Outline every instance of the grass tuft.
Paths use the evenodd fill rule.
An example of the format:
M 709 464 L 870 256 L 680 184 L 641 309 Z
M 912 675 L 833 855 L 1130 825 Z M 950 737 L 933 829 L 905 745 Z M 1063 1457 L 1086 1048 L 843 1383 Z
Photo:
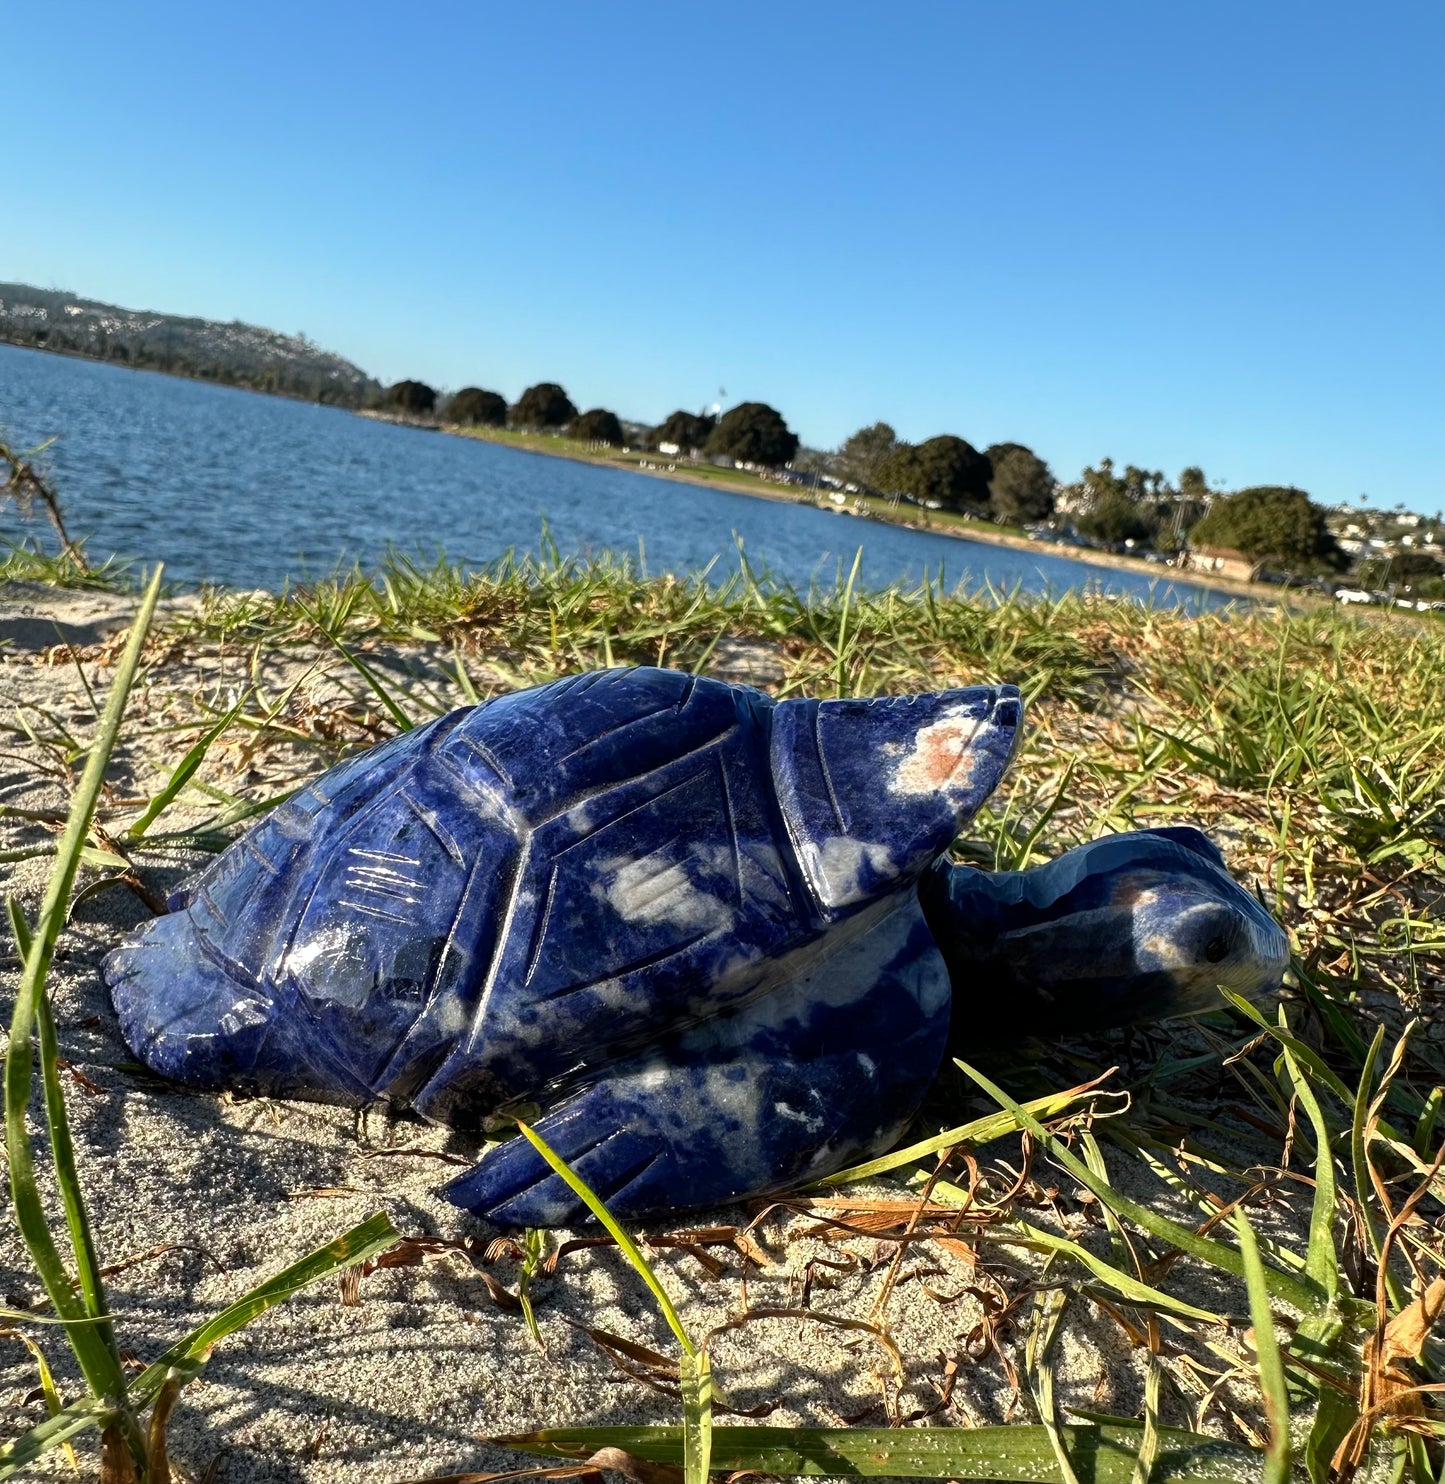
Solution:
M 979 1047 L 968 1072 L 946 1071 L 897 1149 L 781 1201 L 752 1226 L 616 1239 L 637 1255 L 670 1246 L 718 1278 L 761 1261 L 762 1244 L 790 1221 L 880 1275 L 879 1299 L 931 1281 L 922 1263 L 962 1264 L 980 1318 L 929 1409 L 903 1409 L 899 1375 L 916 1384 L 925 1363 L 887 1329 L 886 1302 L 857 1338 L 882 1347 L 878 1404 L 892 1428 L 712 1427 L 712 1470 L 971 1478 L 1164 1480 L 1308 1476 L 1315 1484 L 1394 1469 L 1411 1484 L 1440 1476 L 1442 1356 L 1433 1286 L 1445 1268 L 1445 1187 L 1437 1162 L 1445 1070 L 1439 1019 L 1445 996 L 1445 721 L 1440 712 L 1440 627 L 1426 620 L 1258 605 L 1196 616 L 1083 595 L 978 601 L 933 583 L 867 592 L 852 573 L 802 592 L 743 562 L 731 577 L 647 577 L 628 559 L 565 560 L 549 550 L 474 570 L 400 560 L 272 595 L 208 592 L 172 611 L 138 655 L 136 712 L 115 741 L 138 782 L 99 789 L 76 857 L 64 812 L 5 801 L 0 859 L 59 856 L 88 873 L 83 890 L 145 887 L 153 865 L 214 850 L 320 768 L 456 706 L 602 664 L 667 664 L 758 684 L 774 694 L 854 695 L 1011 680 L 1025 689 L 1032 723 L 1013 777 L 956 847 L 959 859 L 986 867 L 1025 867 L 1104 831 L 1190 821 L 1207 828 L 1291 931 L 1295 960 L 1279 1016 L 1235 1000 L 1196 1024 L 1052 1046 Z M 157 1468 L 142 1415 L 163 1395 L 170 1406 L 212 1342 L 290 1292 L 296 1269 L 116 1392 L 99 1279 L 86 1299 L 84 1248 L 57 1277 L 56 1326 L 28 1334 L 84 1346 L 102 1390 L 65 1404 L 0 1458 L 11 1471 L 88 1428 L 109 1427 Z M 0 729 L 50 786 L 76 793 L 98 753 L 73 715 L 20 694 Z M 513 1442 L 572 1465 L 609 1449 L 698 1474 L 708 1439 L 689 1428 L 543 1431 Z M 1133 1419 L 1084 1413 L 1063 1361 L 1104 1324 L 1141 1363 Z M 986 1366 L 1039 1400 L 1043 1424 L 963 1427 L 971 1372 Z M 699 1420 L 720 1409 L 684 1304 L 671 1306 L 684 1359 L 668 1376 Z M 526 1242 L 516 1321 L 538 1327 L 558 1256 Z M 389 1228 L 371 1224 L 322 1249 L 304 1270 L 312 1279 L 386 1245 Z M 797 1309 L 746 1308 L 740 1314 L 859 1326 L 817 1287 Z M 49 1109 L 53 1037 L 42 994 L 29 1009 Z M 16 907 L 11 920 L 27 964 L 51 917 L 29 925 Z M 84 655 L 86 667 L 121 663 L 119 643 Z M 1035 1303 L 1039 1319 L 1032 1366 L 1022 1342 Z

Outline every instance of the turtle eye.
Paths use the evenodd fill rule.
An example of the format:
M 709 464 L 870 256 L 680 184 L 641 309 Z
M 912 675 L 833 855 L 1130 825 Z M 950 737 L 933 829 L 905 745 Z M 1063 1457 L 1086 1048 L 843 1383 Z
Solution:
M 1218 963 L 1224 959 L 1228 950 L 1227 939 L 1221 935 L 1213 938 L 1207 945 L 1204 951 L 1205 958 L 1212 963 Z

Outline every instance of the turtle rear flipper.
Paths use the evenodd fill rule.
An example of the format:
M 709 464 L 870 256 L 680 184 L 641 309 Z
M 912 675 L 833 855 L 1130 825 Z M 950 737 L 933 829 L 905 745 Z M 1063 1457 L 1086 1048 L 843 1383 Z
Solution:
M 148 922 L 138 936 L 105 957 L 104 970 L 126 1043 L 154 1073 L 181 1083 L 210 1090 L 231 1087 L 283 1096 L 297 1094 L 362 1101 L 372 1096 L 366 1085 L 322 1051 L 321 1040 L 297 1006 L 280 1007 L 268 990 L 225 964 L 204 947 L 186 913 L 174 913 Z
M 663 1211 L 711 1206 L 816 1180 L 897 1137 L 915 1111 L 939 1066 L 950 1013 L 945 973 L 915 903 L 909 898 L 870 933 L 845 945 L 811 970 L 734 1013 L 717 1017 L 579 1092 L 537 1122 L 537 1131 L 623 1221 Z M 444 1188 L 447 1199 L 503 1225 L 566 1226 L 587 1219 L 584 1205 L 520 1135 Z

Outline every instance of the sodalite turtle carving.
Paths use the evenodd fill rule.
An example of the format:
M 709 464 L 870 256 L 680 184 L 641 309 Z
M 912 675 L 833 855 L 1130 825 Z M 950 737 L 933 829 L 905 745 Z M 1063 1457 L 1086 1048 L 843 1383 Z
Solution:
M 1109 836 L 1021 874 L 950 867 L 939 858 L 1001 779 L 1020 735 L 1021 699 L 1007 685 L 874 700 L 773 700 L 755 690 L 653 668 L 589 673 L 453 712 L 327 772 L 230 847 L 104 965 L 126 1042 L 158 1074 L 197 1086 L 406 1104 L 428 1118 L 467 1127 L 511 1103 L 541 1104 L 540 1132 L 623 1217 L 709 1205 L 817 1178 L 894 1141 L 917 1110 L 948 1046 L 986 1033 L 1048 1034 L 1191 1012 L 1216 1002 L 1219 983 L 1251 996 L 1277 986 L 1288 958 L 1283 931 L 1229 875 L 1217 850 L 1193 828 Z M 582 1215 L 578 1201 L 517 1136 L 445 1187 L 451 1201 L 505 1224 L 562 1225 Z

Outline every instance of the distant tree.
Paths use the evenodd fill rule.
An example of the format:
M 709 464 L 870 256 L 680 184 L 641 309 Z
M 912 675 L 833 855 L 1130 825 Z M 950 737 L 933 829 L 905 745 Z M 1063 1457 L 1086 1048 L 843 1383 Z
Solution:
M 882 462 L 877 474 L 882 486 L 891 492 L 907 493 L 922 501 L 935 501 L 944 507 L 981 515 L 987 511 L 991 470 L 988 459 L 964 440 L 953 435 L 941 435 L 917 445 L 899 443 Z
M 567 426 L 567 435 L 580 441 L 611 445 L 621 445 L 624 441 L 624 436 L 619 420 L 613 412 L 600 408 L 594 408 L 575 417 Z
M 1049 466 L 1025 446 L 1014 443 L 999 443 L 989 447 L 984 454 L 993 469 L 989 485 L 989 505 L 994 520 L 1007 523 L 1045 520 L 1053 513 L 1055 480 Z
M 409 416 L 428 416 L 435 410 L 437 392 L 427 384 L 412 380 L 403 380 L 390 386 L 384 395 L 384 406 Z
M 1410 598 L 1438 599 L 1445 596 L 1445 568 L 1438 559 L 1425 552 L 1402 551 L 1393 554 L 1367 553 L 1356 558 L 1350 574 L 1359 585 L 1372 589 L 1385 589 Z
M 675 446 L 685 455 L 704 448 L 716 424 L 716 418 L 707 414 L 695 414 L 682 410 L 677 410 L 648 434 L 648 445 L 655 449 L 664 443 Z
M 1391 560 L 1384 577 L 1387 586 L 1394 586 L 1406 597 L 1438 601 L 1445 597 L 1445 565 L 1425 552 L 1398 552 Z
M 1109 497 L 1127 498 L 1123 479 L 1115 473 L 1113 459 L 1106 457 L 1101 459 L 1098 466 L 1086 466 L 1078 481 L 1066 486 L 1067 508 L 1076 512 L 1087 512 Z
M 459 391 L 452 397 L 448 406 L 448 416 L 452 422 L 464 425 L 498 427 L 506 426 L 508 408 L 504 398 L 496 392 L 468 386 Z
M 1188 466 L 1180 472 L 1177 490 L 1169 490 L 1167 484 L 1163 485 L 1160 497 L 1153 502 L 1156 528 L 1152 542 L 1158 550 L 1173 553 L 1180 551 L 1186 543 L 1185 532 L 1206 515 L 1212 496 L 1204 472 L 1199 466 Z
M 543 383 L 529 387 L 509 410 L 508 421 L 512 427 L 524 429 L 559 429 L 567 425 L 579 414 L 561 386 L 551 383 Z
M 1145 511 L 1135 502 L 1122 493 L 1109 492 L 1104 494 L 1088 509 L 1076 517 L 1075 524 L 1084 535 L 1111 545 L 1121 545 L 1129 541 L 1142 542 L 1150 540 L 1156 528 Z
M 1189 466 L 1182 470 L 1179 477 L 1178 488 L 1180 496 L 1192 500 L 1208 500 L 1209 490 L 1204 472 L 1200 466 Z
M 797 451 L 800 438 L 789 430 L 781 414 L 765 403 L 745 402 L 734 407 L 723 415 L 709 436 L 704 449 L 708 455 L 729 456 L 738 462 L 777 467 L 787 464 Z
M 1442 596 L 1442 580 L 1445 576 L 1445 568 L 1439 560 L 1424 552 L 1401 551 L 1390 558 L 1385 576 L 1386 585 L 1397 585 L 1403 593 L 1417 597 L 1438 598 Z
M 874 466 L 874 487 L 890 496 L 908 495 L 918 499 L 917 490 L 922 483 L 922 474 L 917 465 L 915 446 L 902 440 L 896 442 Z
M 1236 549 L 1258 560 L 1290 571 L 1305 572 L 1341 569 L 1346 562 L 1325 522 L 1325 512 L 1313 504 L 1304 491 L 1291 487 L 1251 487 L 1216 500 L 1207 515 L 1188 532 L 1191 545 Z
M 1128 541 L 1157 543 L 1165 530 L 1164 544 L 1176 543 L 1174 521 L 1177 494 L 1163 473 L 1128 464 L 1120 474 L 1111 459 L 1103 458 L 1097 466 L 1086 467 L 1079 481 L 1065 488 L 1063 504 L 1070 511 L 1076 528 L 1087 536 L 1115 545 Z
M 839 452 L 841 471 L 846 479 L 866 488 L 878 488 L 878 472 L 897 446 L 896 432 L 889 424 L 881 421 L 858 430 L 845 441 Z

